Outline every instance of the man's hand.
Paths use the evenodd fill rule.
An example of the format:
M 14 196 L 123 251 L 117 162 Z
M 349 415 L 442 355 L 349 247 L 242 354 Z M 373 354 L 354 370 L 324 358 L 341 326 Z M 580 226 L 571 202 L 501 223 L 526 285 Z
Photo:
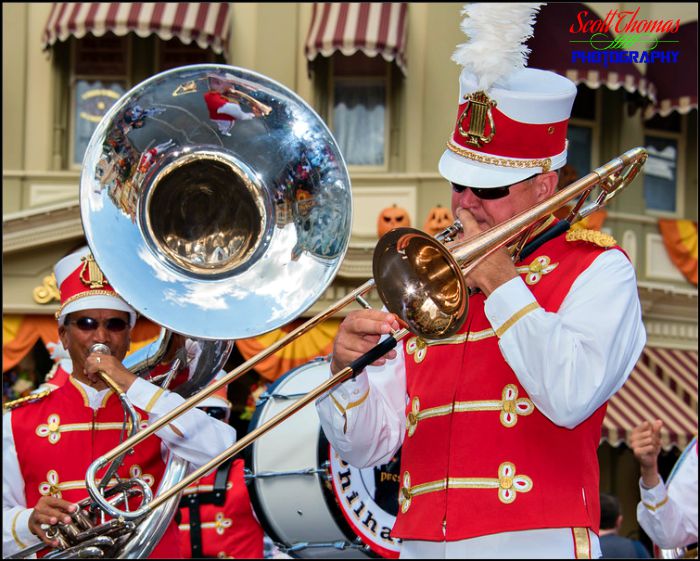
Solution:
M 377 345 L 382 335 L 387 334 L 399 329 L 399 324 L 394 314 L 376 310 L 357 310 L 349 313 L 340 326 L 334 342 L 333 351 L 333 358 L 331 364 L 331 370 L 334 375 Z M 396 350 L 391 350 L 390 352 L 373 362 L 372 366 L 380 366 L 388 360 L 396 357 Z
M 97 373 L 101 371 L 107 374 L 117 385 L 123 392 L 127 391 L 136 378 L 136 376 L 124 367 L 120 360 L 114 356 L 97 353 L 92 353 L 87 358 L 85 362 L 85 374 L 91 382 L 102 382 L 102 378 Z
M 465 278 L 468 286 L 479 288 L 487 297 L 497 288 L 506 282 L 518 276 L 518 274 L 511 257 L 503 246 L 501 247 L 479 263 Z M 486 226 L 482 229 L 468 210 L 460 208 L 455 212 L 463 227 L 462 241 L 477 236 L 487 229 Z
M 663 425 L 663 421 L 657 419 L 652 422 L 646 421 L 633 429 L 630 439 L 630 446 L 641 467 L 642 482 L 645 487 L 650 488 L 655 486 L 659 483 L 660 479 L 658 472 L 657 460 L 661 449 L 661 442 L 660 431 Z
M 50 496 L 44 496 L 39 499 L 29 517 L 28 524 L 30 531 L 51 547 L 57 547 L 59 544 L 58 540 L 50 540 L 46 535 L 46 529 L 51 526 L 61 523 L 67 524 L 72 521 L 70 514 L 77 511 L 77 505 L 68 501 Z

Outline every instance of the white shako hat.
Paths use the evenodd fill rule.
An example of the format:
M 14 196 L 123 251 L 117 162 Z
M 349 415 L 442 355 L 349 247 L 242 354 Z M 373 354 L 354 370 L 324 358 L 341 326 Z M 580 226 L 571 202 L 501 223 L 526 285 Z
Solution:
M 137 316 L 137 312 L 117 294 L 96 263 L 88 247 L 84 246 L 78 250 L 59 260 L 54 267 L 56 283 L 59 288 L 61 305 L 56 315 L 59 325 L 63 325 L 68 314 L 73 312 L 91 309 L 108 309 L 128 312 L 130 316 L 130 324 L 133 329 Z
M 468 42 L 457 47 L 452 59 L 463 67 L 459 80 L 460 90 L 456 125 L 439 162 L 439 171 L 448 181 L 465 186 L 482 188 L 499 187 L 516 183 L 536 174 L 561 168 L 566 164 L 567 150 L 566 137 L 569 117 L 577 91 L 573 82 L 553 72 L 525 67 L 526 56 L 530 51 L 523 43 L 531 36 L 536 13 L 542 4 L 473 3 L 464 7 L 461 28 L 468 37 Z

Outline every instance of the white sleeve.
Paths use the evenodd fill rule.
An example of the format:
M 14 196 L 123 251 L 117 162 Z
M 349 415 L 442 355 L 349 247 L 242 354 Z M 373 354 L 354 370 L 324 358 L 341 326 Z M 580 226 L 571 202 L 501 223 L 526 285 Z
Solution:
M 389 461 L 401 446 L 405 430 L 406 384 L 403 355 L 403 346 L 401 340 L 396 346 L 397 358 L 387 362 L 381 367 L 368 367 L 354 379 L 340 385 L 317 400 L 316 406 L 324 433 L 335 450 L 343 460 L 358 468 L 380 465 Z
M 226 423 L 215 419 L 195 407 L 191 409 L 155 433 L 173 453 L 189 462 L 197 469 L 234 444 L 236 440 L 236 430 Z M 127 396 L 133 405 L 149 413 L 151 421 L 157 420 L 185 401 L 180 395 L 160 388 L 138 377 L 127 391 Z M 170 426 L 174 426 L 177 431 Z
M 40 541 L 28 528 L 28 519 L 33 509 L 27 508 L 24 490 L 24 482 L 21 473 L 14 442 L 11 423 L 11 411 L 3 414 L 3 553 L 7 555 L 13 554 Z
M 493 292 L 486 301 L 485 310 L 490 323 L 500 337 L 499 346 L 504 357 L 539 410 L 557 425 L 572 428 L 586 419 L 621 387 L 631 372 L 646 343 L 646 333 L 643 325 L 634 268 L 620 251 L 608 250 L 599 255 L 576 280 L 556 313 L 550 313 L 541 308 L 521 277 L 510 280 Z
M 641 500 L 637 507 L 637 517 L 640 525 L 655 544 L 664 549 L 676 549 L 697 542 L 698 536 L 698 468 L 697 453 L 694 449 L 678 461 L 682 461 L 668 486 L 668 491 L 662 480 L 655 488 L 645 489 L 640 482 L 640 490 Z

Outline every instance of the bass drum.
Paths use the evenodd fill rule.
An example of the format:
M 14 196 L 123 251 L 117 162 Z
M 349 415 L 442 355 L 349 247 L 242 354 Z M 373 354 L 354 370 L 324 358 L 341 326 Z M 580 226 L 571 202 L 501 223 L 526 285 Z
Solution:
M 247 448 L 246 467 L 252 506 L 266 533 L 284 553 L 301 558 L 339 558 L 398 557 L 400 540 L 391 538 L 390 533 L 398 510 L 399 454 L 387 464 L 373 468 L 357 469 L 341 461 L 324 436 L 315 406 L 309 404 L 258 439 Z M 290 371 L 275 381 L 259 399 L 248 430 L 254 430 L 325 381 L 330 373 L 327 359 L 317 359 Z

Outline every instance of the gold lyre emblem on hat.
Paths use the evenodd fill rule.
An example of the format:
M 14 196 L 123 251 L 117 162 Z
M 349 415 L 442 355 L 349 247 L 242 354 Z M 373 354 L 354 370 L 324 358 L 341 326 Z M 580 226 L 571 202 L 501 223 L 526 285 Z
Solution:
M 495 125 L 491 109 L 496 106 L 496 101 L 491 99 L 482 91 L 478 91 L 464 97 L 467 103 L 463 112 L 458 119 L 458 132 L 465 138 L 467 143 L 478 147 L 490 142 L 493 138 L 495 134 Z M 463 127 L 463 122 L 469 116 L 469 130 L 465 131 Z M 487 117 L 490 130 L 489 136 L 485 136 L 486 126 L 486 119 Z
M 93 258 L 91 253 L 80 259 L 83 263 L 79 276 L 80 280 L 91 289 L 102 288 L 107 282 L 102 272 Z

